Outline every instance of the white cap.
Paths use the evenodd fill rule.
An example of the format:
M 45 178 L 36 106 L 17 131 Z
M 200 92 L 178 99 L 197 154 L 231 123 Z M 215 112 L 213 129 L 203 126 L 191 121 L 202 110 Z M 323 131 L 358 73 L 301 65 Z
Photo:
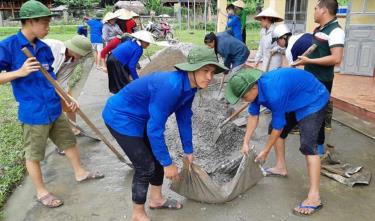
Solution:
M 232 4 L 237 7 L 241 8 L 245 8 L 245 4 L 242 0 L 238 0 L 232 3 Z
M 275 10 L 270 7 L 269 7 L 265 9 L 260 13 L 256 16 L 255 15 L 254 19 L 259 20 L 263 17 L 268 17 L 275 18 L 276 22 L 280 22 L 284 20 Z
M 278 25 L 274 28 L 274 29 L 272 33 L 272 38 L 274 39 L 278 39 L 284 35 L 289 34 L 291 35 L 292 34 L 288 27 L 286 27 L 288 26 L 284 24 L 280 24 Z
M 123 9 L 117 9 L 119 10 L 115 11 L 115 13 L 118 17 L 118 19 L 124 20 L 128 20 L 132 18 L 132 16 L 131 12 L 127 10 L 122 8 Z
M 144 30 L 139 30 L 141 31 L 138 31 L 130 35 L 137 39 L 142 41 L 154 44 L 156 44 L 156 43 L 152 34 L 152 33 L 149 32 Z
M 112 19 L 118 18 L 118 15 L 117 14 L 112 12 L 109 12 L 104 16 L 103 21 L 104 23 L 107 22 Z

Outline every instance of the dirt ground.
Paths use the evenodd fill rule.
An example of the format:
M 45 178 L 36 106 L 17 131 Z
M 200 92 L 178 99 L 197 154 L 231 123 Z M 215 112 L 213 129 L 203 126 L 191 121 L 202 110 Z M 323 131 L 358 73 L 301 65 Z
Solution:
M 169 190 L 167 180 L 163 188 L 166 196 L 176 198 L 184 203 L 184 209 L 177 211 L 148 211 L 154 220 L 173 221 L 228 221 L 283 220 L 320 220 L 325 221 L 340 220 L 344 221 L 361 220 L 372 220 L 375 215 L 375 188 L 373 184 L 351 188 L 343 185 L 326 177 L 321 177 L 321 192 L 324 208 L 312 217 L 302 218 L 292 214 L 292 208 L 305 198 L 308 187 L 308 179 L 303 155 L 298 151 L 299 143 L 299 135 L 290 135 L 287 141 L 286 157 L 289 174 L 288 178 L 264 178 L 254 187 L 234 200 L 224 204 L 205 204 L 186 199 Z M 64 157 L 55 154 L 52 143 L 48 148 L 45 160 L 42 167 L 45 181 L 49 189 L 65 201 L 65 205 L 60 208 L 52 209 L 45 208 L 35 201 L 35 193 L 29 177 L 17 188 L 5 207 L 6 220 L 15 221 L 48 221 L 52 220 L 105 221 L 130 220 L 131 208 L 131 183 L 133 170 L 119 161 L 107 148 L 102 142 L 96 142 L 84 137 L 78 138 L 84 165 L 88 168 L 105 172 L 105 179 L 79 184 L 74 181 L 72 170 Z M 193 110 L 195 114 L 193 121 L 196 162 L 202 166 L 208 171 L 213 170 L 216 164 L 223 161 L 223 157 L 233 157 L 238 155 L 244 129 L 230 124 L 224 128 L 224 138 L 219 139 L 216 145 L 210 143 L 212 131 L 231 111 L 224 102 L 216 99 L 215 88 L 207 89 L 196 95 Z M 329 142 L 335 145 L 339 157 L 342 161 L 365 166 L 374 174 L 375 170 L 375 141 L 335 121 L 332 132 L 329 136 Z M 107 75 L 93 68 L 85 83 L 78 99 L 83 110 L 107 136 L 117 146 L 102 122 L 101 111 L 107 99 L 110 95 L 108 91 Z M 170 149 L 179 165 L 180 161 L 181 146 L 177 132 L 174 117 L 168 121 L 166 136 Z M 270 116 L 262 115 L 253 143 L 259 151 L 266 138 L 266 133 Z M 274 157 L 273 152 L 265 166 L 273 166 Z M 79 122 L 85 129 L 83 122 Z

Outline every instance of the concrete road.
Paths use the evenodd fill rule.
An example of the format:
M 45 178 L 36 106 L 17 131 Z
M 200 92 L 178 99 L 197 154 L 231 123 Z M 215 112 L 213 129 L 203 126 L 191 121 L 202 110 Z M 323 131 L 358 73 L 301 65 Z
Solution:
M 250 221 L 287 220 L 357 221 L 375 220 L 375 185 L 363 186 L 358 186 L 351 188 L 325 177 L 321 178 L 321 193 L 324 207 L 319 213 L 307 218 L 298 217 L 292 214 L 292 208 L 298 203 L 305 198 L 308 187 L 308 180 L 304 158 L 298 150 L 299 136 L 291 135 L 287 142 L 287 163 L 289 171 L 289 178 L 264 178 L 253 188 L 236 199 L 225 204 L 215 205 L 204 204 L 185 199 L 167 189 L 167 185 L 164 186 L 166 196 L 176 197 L 184 203 L 183 211 L 149 211 L 154 221 Z M 117 160 L 102 142 L 94 142 L 87 138 L 78 138 L 83 162 L 88 169 L 103 171 L 106 175 L 105 179 L 79 184 L 75 181 L 70 166 L 65 158 L 54 153 L 53 144 L 49 146 L 43 168 L 44 179 L 49 189 L 65 201 L 65 205 L 60 208 L 52 209 L 45 208 L 35 201 L 35 193 L 29 177 L 15 191 L 4 208 L 7 221 L 64 221 L 68 220 L 81 221 L 112 221 L 129 220 L 132 205 L 131 198 L 131 190 L 132 170 Z M 375 141 L 349 128 L 338 123 L 334 123 L 330 141 L 335 146 L 341 160 L 357 165 L 363 165 L 375 175 Z M 107 87 L 107 75 L 93 68 L 79 98 L 82 108 L 99 127 L 115 143 L 105 128 L 101 118 L 101 111 L 106 100 L 109 95 Z M 267 120 L 263 117 L 258 133 L 265 133 Z M 271 166 L 274 158 L 272 154 L 266 166 Z

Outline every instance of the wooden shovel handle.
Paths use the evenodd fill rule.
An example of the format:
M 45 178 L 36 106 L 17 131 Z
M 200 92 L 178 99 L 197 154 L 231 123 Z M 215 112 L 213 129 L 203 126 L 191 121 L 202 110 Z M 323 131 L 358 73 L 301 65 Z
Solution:
M 312 44 L 301 56 L 307 56 L 311 54 L 317 47 L 317 46 L 316 44 Z M 297 59 L 296 61 L 291 64 L 291 66 L 295 66 L 295 63 L 299 61 L 301 59 Z
M 98 129 L 90 120 L 81 110 L 82 109 L 78 108 L 77 112 L 80 116 L 95 133 L 108 147 L 116 156 L 120 161 L 125 163 L 129 165 L 124 158 L 112 145 L 104 136 Z M 72 100 L 59 84 L 56 80 L 52 78 L 48 71 L 42 66 L 41 65 L 40 70 L 50 83 L 54 86 L 56 90 L 58 95 L 65 101 L 69 103 L 73 101 Z M 29 57 L 34 57 L 28 49 L 28 48 L 25 47 L 21 49 L 26 56 L 26 57 L 31 58 Z
M 250 103 L 246 103 L 244 104 L 229 117 L 222 123 L 221 127 L 223 126 L 230 121 L 239 114 L 245 109 L 246 109 L 246 108 L 249 104 Z

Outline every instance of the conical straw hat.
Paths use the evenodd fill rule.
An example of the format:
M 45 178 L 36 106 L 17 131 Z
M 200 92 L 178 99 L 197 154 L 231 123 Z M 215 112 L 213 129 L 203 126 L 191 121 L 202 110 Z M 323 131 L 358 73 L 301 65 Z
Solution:
M 263 17 L 268 17 L 275 18 L 276 22 L 280 22 L 284 20 L 275 10 L 269 7 L 265 9 L 260 13 L 256 16 L 255 15 L 254 19 L 259 20 Z
M 104 23 L 109 21 L 110 20 L 116 18 L 118 18 L 118 15 L 112 12 L 109 12 L 104 16 L 103 21 Z
M 116 11 L 115 10 L 115 14 L 119 17 L 117 18 L 123 20 L 128 20 L 132 18 L 133 17 L 130 11 L 129 11 L 125 9 L 120 9 Z
M 135 38 L 140 40 L 146 42 L 154 44 L 156 43 L 152 34 L 152 33 L 149 32 L 144 30 L 139 30 L 141 31 L 138 31 L 130 35 L 133 36 Z

